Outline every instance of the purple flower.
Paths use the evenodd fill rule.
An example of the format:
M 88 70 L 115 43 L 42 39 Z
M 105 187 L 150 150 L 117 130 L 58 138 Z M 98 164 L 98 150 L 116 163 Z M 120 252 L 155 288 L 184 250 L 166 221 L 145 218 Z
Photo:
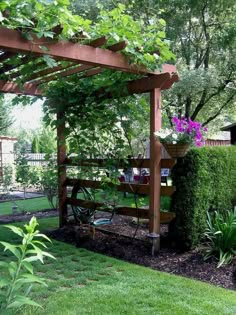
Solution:
M 175 132 L 181 136 L 182 134 L 182 136 L 186 135 L 189 139 L 188 141 L 191 140 L 198 147 L 203 145 L 204 143 L 203 132 L 206 132 L 208 129 L 205 127 L 203 128 L 201 123 L 199 122 L 193 121 L 189 118 L 181 117 L 180 119 L 176 116 L 172 117 L 172 121 L 174 125 Z

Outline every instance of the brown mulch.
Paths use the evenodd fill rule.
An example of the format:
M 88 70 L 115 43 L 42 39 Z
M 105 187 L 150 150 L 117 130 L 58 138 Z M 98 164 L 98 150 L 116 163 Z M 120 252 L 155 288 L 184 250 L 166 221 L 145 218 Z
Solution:
M 95 241 L 90 237 L 87 229 L 80 230 L 73 223 L 64 228 L 46 232 L 50 237 L 62 241 L 99 253 L 151 268 L 157 270 L 179 275 L 199 280 L 213 284 L 220 287 L 236 290 L 236 263 L 235 261 L 230 265 L 217 268 L 217 262 L 213 259 L 204 262 L 203 253 L 203 248 L 199 248 L 186 252 L 182 252 L 169 247 L 167 237 L 168 231 L 167 226 L 161 226 L 161 243 L 162 247 L 158 254 L 153 257 L 151 254 L 151 246 L 146 237 L 148 232 L 147 225 L 143 222 L 139 224 L 136 234 L 137 224 L 132 219 L 128 219 L 122 216 L 115 216 L 113 222 L 114 224 L 102 226 L 99 230 L 96 230 Z M 54 216 L 58 216 L 58 211 L 47 209 L 39 212 L 15 215 L 0 216 L 0 223 L 6 223 L 29 220 L 32 215 L 42 218 Z
M 119 216 L 114 219 L 115 224 L 102 226 L 103 227 L 96 231 L 95 240 L 88 236 L 88 230 L 78 232 L 78 228 L 72 225 L 66 228 L 56 230 L 51 232 L 50 237 L 76 245 L 78 247 L 82 247 L 92 251 L 120 259 L 133 263 L 149 267 L 153 269 L 183 276 L 199 280 L 213 284 L 217 286 L 235 290 L 236 288 L 236 261 L 230 265 L 217 268 L 217 262 L 213 259 L 204 262 L 203 253 L 203 247 L 186 252 L 181 252 L 170 247 L 167 240 L 167 226 L 162 226 L 161 231 L 161 241 L 162 247 L 159 253 L 153 257 L 151 254 L 151 246 L 146 237 L 148 232 L 147 225 L 143 223 L 139 226 L 135 239 L 132 239 L 136 230 L 137 225 L 126 218 Z M 113 234 L 115 231 L 116 235 Z

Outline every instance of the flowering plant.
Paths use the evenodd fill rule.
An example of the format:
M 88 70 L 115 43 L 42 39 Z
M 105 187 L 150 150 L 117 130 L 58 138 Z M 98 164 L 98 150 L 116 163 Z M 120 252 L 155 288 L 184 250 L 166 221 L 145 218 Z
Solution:
M 202 146 L 204 143 L 204 135 L 207 131 L 208 129 L 206 127 L 202 127 L 201 123 L 199 122 L 195 122 L 188 118 L 182 117 L 180 120 L 178 117 L 174 116 L 172 119 L 174 130 L 162 130 L 154 133 L 155 136 L 158 137 L 161 143 L 178 144 L 193 144 L 198 147 Z

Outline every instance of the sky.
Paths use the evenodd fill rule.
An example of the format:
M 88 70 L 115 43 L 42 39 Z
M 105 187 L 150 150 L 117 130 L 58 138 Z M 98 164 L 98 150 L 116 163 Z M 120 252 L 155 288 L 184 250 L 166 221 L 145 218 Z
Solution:
M 29 106 L 15 106 L 12 112 L 12 115 L 15 121 L 14 120 L 13 128 L 36 129 L 40 127 L 41 125 L 41 121 L 43 116 L 42 105 L 42 101 L 40 100 Z

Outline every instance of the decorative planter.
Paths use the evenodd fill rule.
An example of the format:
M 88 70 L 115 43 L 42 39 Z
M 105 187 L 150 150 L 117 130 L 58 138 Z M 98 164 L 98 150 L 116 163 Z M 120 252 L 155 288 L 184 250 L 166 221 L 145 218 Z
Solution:
M 190 146 L 189 144 L 173 144 L 163 143 L 163 145 L 169 155 L 173 158 L 177 158 L 184 157 L 188 151 Z

